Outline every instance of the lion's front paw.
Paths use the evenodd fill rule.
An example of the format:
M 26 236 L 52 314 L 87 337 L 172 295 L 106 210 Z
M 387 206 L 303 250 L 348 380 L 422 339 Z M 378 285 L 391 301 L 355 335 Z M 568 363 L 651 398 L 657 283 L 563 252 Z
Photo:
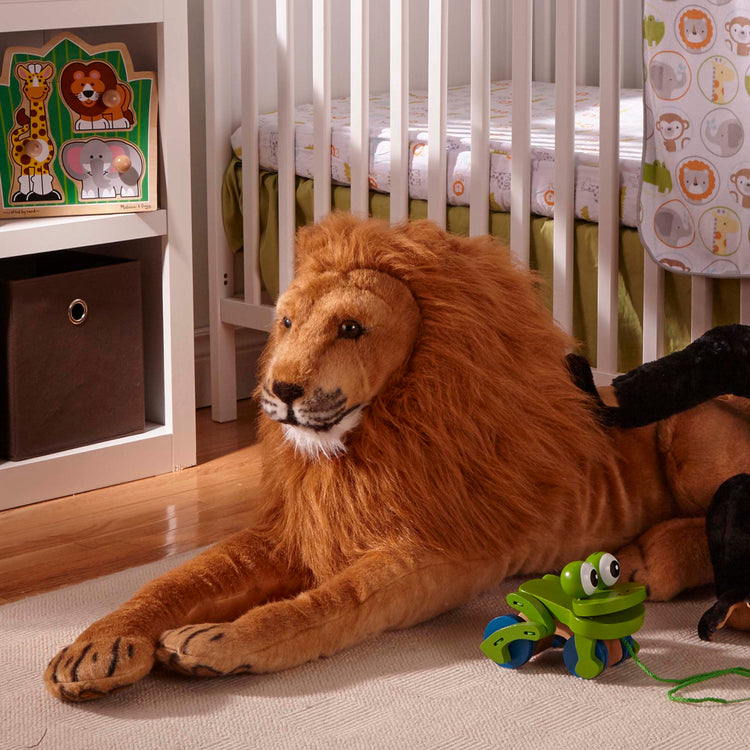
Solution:
M 241 645 L 236 640 L 232 623 L 193 625 L 174 630 L 166 631 L 160 638 L 155 658 L 165 666 L 180 673 L 193 676 L 223 676 L 250 673 L 253 667 L 243 657 Z
M 642 539 L 619 550 L 616 555 L 621 567 L 621 575 L 620 580 L 643 584 L 646 589 L 648 599 L 652 601 L 667 601 L 676 596 L 683 588 L 682 578 L 668 557 L 659 558 L 654 556 L 650 545 Z
M 83 701 L 99 698 L 136 682 L 150 672 L 154 663 L 154 644 L 144 638 L 121 636 L 80 640 L 63 649 L 49 664 L 44 675 L 45 684 L 50 693 L 61 699 L 71 701 Z
M 643 579 L 646 575 L 646 564 L 643 558 L 642 551 L 640 547 L 637 543 L 633 543 L 618 550 L 616 554 L 617 559 L 620 564 L 620 580 L 625 581 L 641 583 L 645 583 Z

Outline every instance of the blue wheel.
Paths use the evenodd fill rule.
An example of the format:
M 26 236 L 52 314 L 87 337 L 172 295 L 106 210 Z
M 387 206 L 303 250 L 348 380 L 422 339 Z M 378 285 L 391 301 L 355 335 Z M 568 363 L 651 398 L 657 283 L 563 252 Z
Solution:
M 511 657 L 509 661 L 498 665 L 504 668 L 511 669 L 518 668 L 527 662 L 534 653 L 535 644 L 532 640 L 520 639 L 512 642 L 508 646 Z M 495 618 L 489 622 L 485 629 L 484 636 L 485 640 L 494 633 L 504 628 L 525 621 L 520 616 L 508 614 L 500 616 Z
M 567 640 L 563 648 L 563 658 L 567 669 L 575 676 L 581 677 L 576 670 L 579 660 L 575 642 L 575 635 Z M 596 640 L 594 652 L 596 657 L 602 664 L 602 668 L 599 673 L 603 672 L 607 667 L 609 659 L 608 649 L 602 640 Z

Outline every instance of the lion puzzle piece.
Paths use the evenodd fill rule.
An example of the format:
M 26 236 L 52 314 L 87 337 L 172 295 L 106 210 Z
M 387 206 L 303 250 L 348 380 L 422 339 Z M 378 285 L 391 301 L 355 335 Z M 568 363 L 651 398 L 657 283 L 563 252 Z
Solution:
M 63 68 L 60 75 L 60 96 L 70 111 L 76 132 L 95 130 L 128 130 L 135 126 L 135 116 L 131 106 L 133 95 L 131 86 L 119 79 L 114 67 L 103 60 L 74 60 Z
M 514 669 L 523 665 L 534 655 L 549 647 L 563 647 L 564 664 L 572 674 L 587 679 L 595 678 L 608 667 L 624 661 L 630 654 L 629 646 L 636 653 L 639 645 L 631 637 L 641 626 L 644 620 L 646 591 L 642 584 L 618 583 L 620 568 L 615 556 L 605 552 L 598 552 L 588 557 L 586 561 L 576 561 L 566 565 L 560 576 L 550 575 L 528 581 L 507 597 L 508 603 L 523 615 L 504 615 L 493 619 L 487 626 L 481 648 L 486 655 L 502 667 Z

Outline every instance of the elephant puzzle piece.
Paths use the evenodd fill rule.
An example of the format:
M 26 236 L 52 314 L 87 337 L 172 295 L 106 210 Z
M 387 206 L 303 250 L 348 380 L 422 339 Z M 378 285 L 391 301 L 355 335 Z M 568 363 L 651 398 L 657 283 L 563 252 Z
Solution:
M 140 193 L 139 183 L 143 172 L 143 160 L 138 150 L 126 141 L 113 139 L 105 140 L 94 138 L 87 140 L 75 140 L 67 142 L 62 149 L 61 158 L 65 172 L 72 179 L 80 182 L 80 196 L 82 200 L 120 197 L 125 198 L 138 197 Z

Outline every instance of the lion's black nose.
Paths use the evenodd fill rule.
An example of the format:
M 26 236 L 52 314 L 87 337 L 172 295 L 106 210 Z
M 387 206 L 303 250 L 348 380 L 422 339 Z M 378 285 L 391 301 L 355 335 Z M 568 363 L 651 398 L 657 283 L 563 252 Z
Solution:
M 93 90 L 83 90 L 82 93 L 85 97 L 89 97 L 93 96 L 94 92 Z
M 304 388 L 296 384 L 288 383 L 280 381 L 274 381 L 273 384 L 272 389 L 275 395 L 279 397 L 282 401 L 290 405 L 298 398 L 302 396 L 304 392 Z

